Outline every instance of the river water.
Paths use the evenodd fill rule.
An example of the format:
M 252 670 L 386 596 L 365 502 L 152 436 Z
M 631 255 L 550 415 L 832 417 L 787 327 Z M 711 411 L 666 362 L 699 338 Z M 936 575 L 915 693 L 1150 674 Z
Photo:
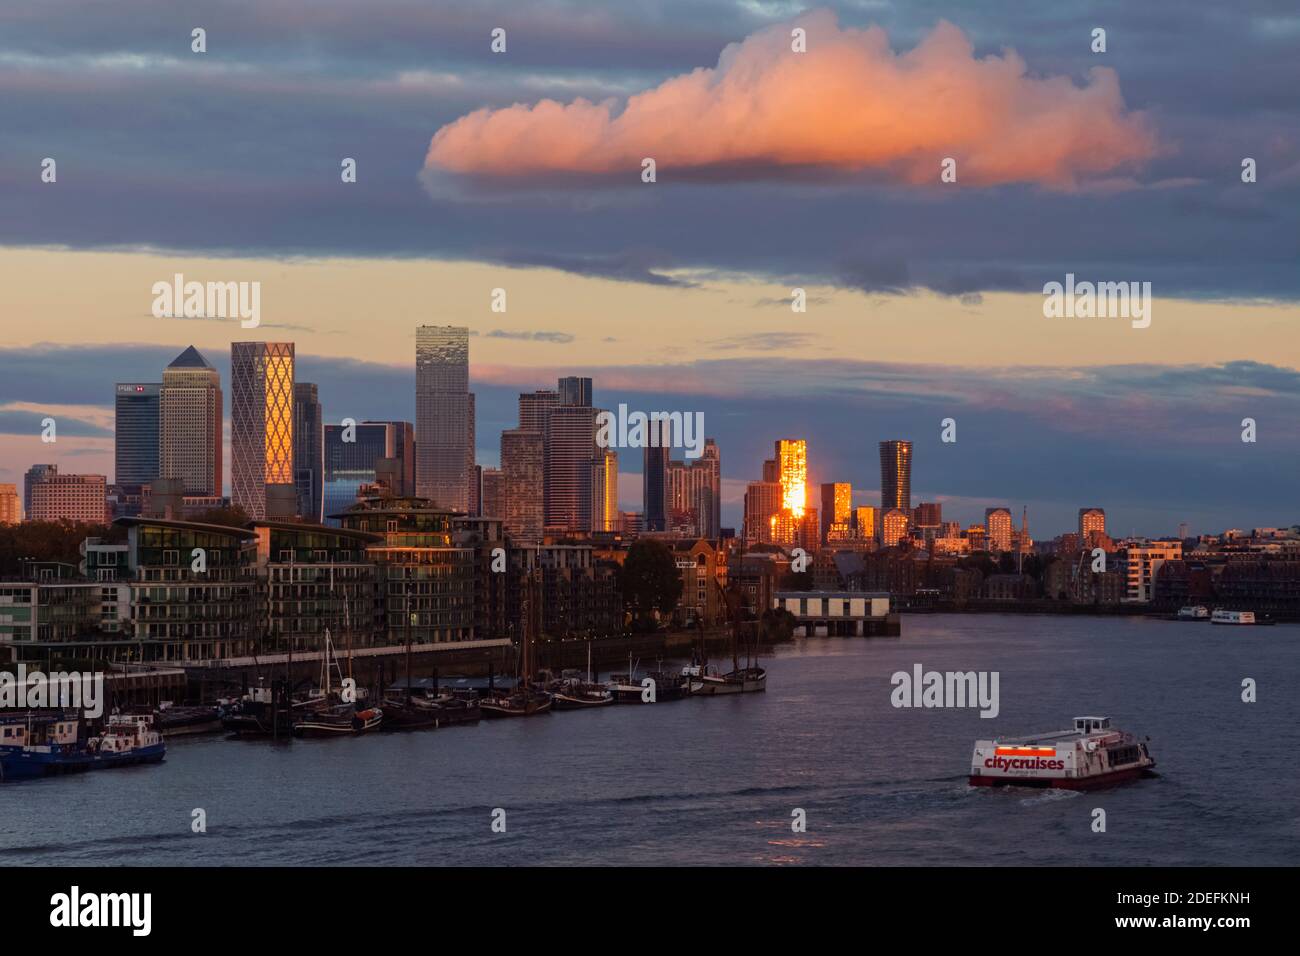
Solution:
M 165 764 L 0 785 L 0 865 L 644 864 L 1065 865 L 1295 864 L 1300 828 L 1299 626 L 1227 627 L 1136 619 L 1007 615 L 905 615 L 902 638 L 803 638 L 766 657 L 767 693 L 606 709 L 419 732 L 280 744 L 209 737 L 171 739 Z M 975 738 L 1062 729 L 1081 714 L 1110 715 L 1117 726 L 1148 736 L 1160 776 L 1100 792 L 972 789 L 965 782 Z M 975 710 L 894 708 L 890 676 L 920 663 L 927 670 L 998 671 L 1001 713 L 985 720 Z M 1241 701 L 1243 678 L 1257 682 L 1257 703 Z M 206 813 L 207 833 L 192 833 L 193 810 Z M 1106 832 L 1092 832 L 1095 807 L 1106 810 Z M 806 814 L 807 832 L 791 832 L 794 811 Z M 493 810 L 504 810 L 505 833 L 492 832 Z

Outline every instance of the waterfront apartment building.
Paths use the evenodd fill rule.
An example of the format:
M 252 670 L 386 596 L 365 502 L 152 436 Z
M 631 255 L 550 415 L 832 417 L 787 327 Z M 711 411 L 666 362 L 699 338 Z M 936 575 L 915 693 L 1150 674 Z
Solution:
M 160 477 L 160 457 L 161 383 L 117 383 L 115 387 L 115 408 L 114 449 L 115 455 L 114 484 L 139 491 L 141 486 Z
M 298 502 L 294 478 L 294 445 L 295 363 L 293 342 L 233 342 L 231 346 L 231 419 L 232 501 L 254 520 L 289 517 L 296 515 Z
M 1014 525 L 1011 513 L 1007 508 L 1000 507 L 986 509 L 985 516 L 985 526 L 989 551 L 1002 553 L 1011 551 Z
M 31 509 L 27 518 L 32 521 L 64 521 L 103 524 L 108 520 L 107 509 L 107 478 L 102 475 L 73 475 L 50 473 L 31 485 Z
M 450 644 L 474 640 L 475 548 L 460 546 L 453 541 L 453 518 L 461 517 L 429 500 L 418 498 L 369 498 L 340 516 L 343 529 L 381 536 L 381 540 L 366 547 L 367 558 L 379 566 L 382 614 L 387 627 L 387 643 Z
M 293 472 L 299 516 L 311 522 L 321 523 L 323 519 L 323 485 L 324 447 L 322 410 L 317 384 L 297 381 L 294 386 L 293 457 Z
M 1139 546 L 1131 546 L 1126 549 L 1124 561 L 1127 585 L 1126 590 L 1126 600 L 1130 602 L 1150 602 L 1153 596 L 1155 579 L 1162 565 L 1167 561 L 1177 561 L 1182 559 L 1182 541 L 1155 541 Z
M 12 525 L 20 523 L 22 519 L 22 512 L 20 500 L 15 483 L 0 484 L 0 525 Z
M 541 540 L 544 521 L 544 439 L 540 432 L 523 429 L 504 430 L 501 435 L 501 508 L 506 532 L 518 542 L 535 542 Z
M 416 490 L 419 497 L 432 500 L 440 507 L 463 513 L 469 509 L 469 466 L 474 462 L 471 436 L 468 361 L 468 328 L 452 326 L 419 326 L 416 337 Z
M 191 345 L 164 369 L 159 404 L 159 477 L 181 480 L 185 495 L 199 497 L 217 497 L 222 494 L 223 446 L 223 400 L 219 373 L 198 350 Z
M 127 529 L 127 582 L 130 588 L 130 614 L 125 636 L 134 643 L 138 660 L 153 662 L 193 662 L 250 656 L 258 650 L 256 552 L 256 533 L 249 529 L 195 522 L 128 516 L 114 523 Z M 203 565 L 196 566 L 195 549 L 202 549 Z
M 911 513 L 910 491 L 910 483 L 912 463 L 912 442 L 903 440 L 880 441 L 879 448 L 881 475 L 882 514 L 891 509 L 898 509 Z
M 384 642 L 384 621 L 381 597 L 380 566 L 370 559 L 366 548 L 384 542 L 382 534 L 290 522 L 254 522 L 252 529 L 256 535 L 256 564 L 262 598 L 258 604 L 259 651 L 263 653 L 299 653 L 324 649 L 327 630 L 336 653 L 349 648 L 366 648 Z

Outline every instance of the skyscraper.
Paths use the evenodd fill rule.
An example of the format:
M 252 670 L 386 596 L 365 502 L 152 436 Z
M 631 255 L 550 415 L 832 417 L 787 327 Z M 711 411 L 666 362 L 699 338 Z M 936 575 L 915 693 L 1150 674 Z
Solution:
M 643 460 L 643 519 L 645 532 L 662 532 L 667 530 L 667 513 L 670 506 L 668 499 L 668 466 L 670 451 L 668 444 L 671 438 L 669 423 L 652 421 L 647 424 L 647 439 Z
M 31 508 L 27 519 L 34 521 L 68 521 L 102 524 L 107 522 L 106 477 L 101 475 L 74 475 L 49 473 L 31 485 Z
M 591 465 L 599 450 L 596 443 L 596 410 L 591 405 L 560 405 L 554 406 L 549 415 L 544 446 L 545 462 L 545 525 L 563 528 L 570 531 L 585 531 L 591 528 Z
M 1099 532 L 1105 535 L 1105 513 L 1103 508 L 1092 507 L 1079 509 L 1078 516 L 1078 525 L 1080 542 L 1081 546 L 1087 543 L 1090 532 Z
M 466 510 L 469 515 L 479 515 L 481 506 L 481 488 L 476 461 L 476 400 L 474 392 L 467 393 L 468 405 L 467 413 L 466 472 L 467 501 Z
M 748 483 L 744 499 L 744 522 L 743 533 L 746 544 L 768 543 L 772 541 L 772 519 L 781 510 L 781 486 L 779 482 L 762 481 Z
M 231 348 L 232 417 L 231 422 L 232 477 L 232 502 L 243 509 L 254 520 L 291 516 L 297 510 L 297 495 L 294 483 L 294 344 L 282 342 L 233 342 Z
M 379 480 L 381 463 L 396 458 L 398 424 L 408 423 L 364 422 L 351 427 L 327 423 L 323 429 L 323 507 L 326 523 L 337 527 L 341 521 L 329 516 L 343 513 L 358 500 L 358 494 L 363 486 L 375 484 Z
M 135 489 L 160 477 L 159 464 L 161 383 L 118 383 L 116 387 L 114 440 L 115 452 L 114 483 L 121 486 L 130 486 Z
M 790 512 L 792 518 L 801 519 L 807 504 L 807 449 L 805 440 L 785 439 L 775 441 L 775 460 L 777 464 L 777 471 L 782 489 L 782 509 Z
M 503 514 L 503 473 L 500 469 L 484 468 L 481 477 L 481 512 L 484 517 L 502 518 Z
M 222 494 L 223 450 L 223 401 L 219 372 L 191 345 L 164 369 L 160 400 L 159 448 L 159 477 L 181 481 L 184 495 L 202 497 L 218 497 Z
M 557 382 L 558 404 L 578 406 L 592 406 L 592 379 L 588 377 L 571 377 L 561 377 Z
M 518 398 L 519 412 L 519 428 L 545 434 L 546 422 L 551 409 L 559 403 L 559 392 L 549 390 L 537 390 L 531 393 L 521 393 Z
M 822 527 L 821 539 L 823 544 L 833 540 L 842 540 L 849 536 L 851 520 L 851 503 L 852 491 L 850 483 L 822 483 L 821 488 L 821 505 Z
M 316 384 L 299 382 L 294 385 L 294 414 L 293 437 L 294 479 L 296 489 L 299 515 L 310 521 L 320 523 L 323 517 L 323 426 L 322 411 Z
M 720 497 L 721 491 L 720 456 L 714 439 L 707 439 L 700 458 L 692 460 L 670 460 L 667 471 L 669 525 L 693 528 L 692 533 L 705 538 L 717 538 L 720 532 Z
M 416 479 L 418 496 L 433 500 L 438 507 L 466 513 L 469 505 L 469 465 L 472 461 L 468 361 L 468 328 L 452 326 L 419 326 L 417 330 L 416 355 Z
M 506 532 L 520 542 L 535 542 L 541 539 L 544 520 L 543 482 L 544 468 L 543 438 L 539 432 L 525 429 L 503 430 L 501 437 L 501 518 Z
M 591 519 L 590 530 L 594 532 L 611 532 L 619 530 L 620 516 L 618 505 L 618 457 L 615 449 L 600 449 L 591 464 Z
M 894 508 L 910 513 L 910 482 L 912 459 L 912 445 L 911 441 L 892 440 L 879 442 L 881 474 L 882 513 Z

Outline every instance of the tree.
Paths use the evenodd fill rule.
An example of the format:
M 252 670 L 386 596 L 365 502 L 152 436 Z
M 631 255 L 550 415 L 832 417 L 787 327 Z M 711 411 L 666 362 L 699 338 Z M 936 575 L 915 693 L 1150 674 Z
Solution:
M 666 615 L 676 607 L 684 586 L 671 550 L 661 542 L 649 538 L 635 541 L 629 550 L 620 572 L 620 584 L 625 604 L 632 610 L 635 619 L 643 624 L 650 620 L 652 610 Z
M 204 523 L 234 527 L 245 527 L 250 520 L 248 515 L 240 505 L 232 505 L 225 507 L 210 509 L 201 513 L 195 520 L 200 523 Z

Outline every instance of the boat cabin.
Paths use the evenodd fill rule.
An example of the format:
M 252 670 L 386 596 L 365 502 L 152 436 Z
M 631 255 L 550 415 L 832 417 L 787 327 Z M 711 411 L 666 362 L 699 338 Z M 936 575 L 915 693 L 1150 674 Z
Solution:
M 1081 734 L 1089 734 L 1110 730 L 1110 717 L 1086 716 L 1074 718 L 1074 725 L 1075 731 Z

